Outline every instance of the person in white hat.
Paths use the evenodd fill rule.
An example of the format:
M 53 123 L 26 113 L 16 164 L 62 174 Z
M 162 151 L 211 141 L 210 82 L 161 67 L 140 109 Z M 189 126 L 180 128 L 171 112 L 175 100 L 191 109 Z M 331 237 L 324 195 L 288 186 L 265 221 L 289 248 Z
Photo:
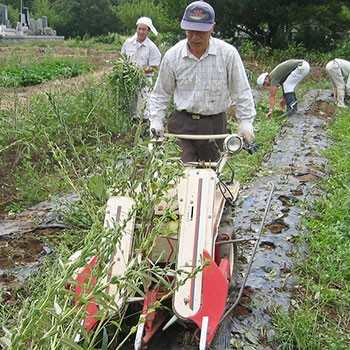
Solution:
M 181 24 L 181 28 L 185 30 L 186 38 L 178 43 L 167 51 L 164 56 L 160 67 L 158 77 L 150 98 L 150 124 L 151 138 L 153 134 L 162 136 L 164 129 L 165 116 L 172 97 L 174 98 L 175 109 L 167 120 L 167 128 L 170 133 L 195 135 L 222 134 L 230 132 L 228 127 L 226 113 L 234 100 L 236 107 L 236 114 L 238 122 L 238 134 L 244 138 L 247 143 L 253 143 L 255 138 L 253 130 L 253 122 L 256 114 L 253 97 L 244 66 L 241 58 L 236 48 L 220 39 L 213 38 L 212 34 L 215 26 L 215 12 L 211 5 L 203 1 L 195 1 L 188 5 L 185 10 Z M 218 140 L 214 142 L 186 140 L 179 140 L 182 161 L 215 161 L 219 158 L 222 147 L 222 142 Z
M 276 95 L 279 86 L 282 86 L 283 91 L 283 95 L 280 102 L 280 105 L 283 109 L 286 105 L 286 112 L 282 115 L 286 117 L 290 116 L 297 112 L 297 105 L 296 90 L 300 82 L 306 77 L 310 70 L 310 66 L 309 63 L 301 59 L 290 59 L 279 64 L 269 73 L 266 72 L 261 74 L 257 79 L 257 84 L 264 87 L 268 87 L 270 90 L 269 110 L 266 116 L 267 118 L 271 118 L 275 103 Z
M 326 67 L 326 71 L 332 83 L 334 90 L 334 95 L 337 102 L 337 106 L 341 108 L 346 108 L 345 100 L 346 96 L 350 96 L 350 61 L 343 59 L 336 58 L 327 63 Z
M 151 31 L 154 35 L 158 35 L 158 32 L 154 26 L 151 19 L 148 17 L 140 17 L 136 23 L 136 32 L 132 37 L 127 39 L 124 43 L 121 50 L 121 54 L 129 58 L 131 62 L 138 64 L 144 71 L 151 85 L 153 81 L 153 76 L 161 61 L 161 54 L 158 48 L 152 40 L 148 36 Z M 147 108 L 147 104 L 150 92 L 150 88 L 144 88 L 140 93 L 134 113 L 136 118 L 142 120 L 142 113 L 147 120 L 148 111 Z M 143 112 L 145 108 L 147 109 Z

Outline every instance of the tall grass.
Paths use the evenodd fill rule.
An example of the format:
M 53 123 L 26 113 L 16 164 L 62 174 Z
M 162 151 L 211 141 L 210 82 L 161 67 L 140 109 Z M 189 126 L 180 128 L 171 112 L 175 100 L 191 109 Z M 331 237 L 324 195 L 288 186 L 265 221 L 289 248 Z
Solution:
M 99 144 L 105 141 L 118 144 L 122 138 L 125 147 L 133 140 L 135 131 L 131 121 L 131 117 L 126 111 L 119 108 L 119 101 L 122 97 L 116 95 L 111 84 L 110 77 L 106 76 L 102 80 L 86 79 L 83 89 L 72 91 L 58 85 L 54 85 L 43 93 L 39 93 L 30 99 L 27 104 L 16 103 L 10 110 L 1 110 L 0 115 L 0 126 L 3 131 L 0 136 L 0 152 L 2 159 L 3 167 L 11 166 L 15 176 L 11 180 L 13 185 L 17 187 L 18 201 L 23 203 L 24 207 L 44 199 L 47 193 L 56 194 L 63 190 L 67 190 L 67 185 L 59 181 L 56 170 L 57 162 L 52 156 L 52 144 L 63 150 L 68 158 L 78 151 L 85 150 L 86 154 L 83 159 L 75 158 L 83 163 L 87 161 L 92 163 L 96 162 L 96 157 L 103 157 L 99 151 Z M 31 188 L 36 189 L 36 193 L 31 195 Z M 42 182 L 43 178 L 47 178 L 47 182 Z M 69 145 L 75 145 L 73 150 Z

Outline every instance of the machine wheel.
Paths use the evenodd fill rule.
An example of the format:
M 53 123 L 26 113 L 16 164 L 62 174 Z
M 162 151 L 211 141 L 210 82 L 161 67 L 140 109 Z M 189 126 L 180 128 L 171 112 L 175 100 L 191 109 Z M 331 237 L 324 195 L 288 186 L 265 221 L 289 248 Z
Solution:
M 233 243 L 228 244 L 222 244 L 220 247 L 220 259 L 228 259 L 230 264 L 230 270 L 231 278 L 229 282 L 229 289 L 233 289 L 237 286 L 238 282 L 238 253 L 237 244 Z M 220 225 L 219 232 L 219 241 L 232 240 L 236 237 L 234 230 L 232 219 L 233 215 L 233 206 L 228 204 L 223 213 L 222 218 Z
M 229 261 L 231 278 L 229 282 L 229 287 L 230 289 L 234 289 L 237 285 L 238 273 L 237 267 L 238 261 L 238 257 L 237 244 L 233 243 L 229 243 L 225 244 L 220 245 L 220 259 L 228 259 Z M 220 242 L 221 241 L 230 240 L 234 239 L 235 235 L 222 232 L 223 233 L 219 233 Z
M 230 258 L 229 258 L 231 269 L 231 277 L 229 285 L 229 289 L 233 289 L 237 287 L 238 283 L 238 267 L 237 269 L 238 263 L 238 252 L 237 245 L 236 243 L 232 243 L 231 245 L 230 243 Z

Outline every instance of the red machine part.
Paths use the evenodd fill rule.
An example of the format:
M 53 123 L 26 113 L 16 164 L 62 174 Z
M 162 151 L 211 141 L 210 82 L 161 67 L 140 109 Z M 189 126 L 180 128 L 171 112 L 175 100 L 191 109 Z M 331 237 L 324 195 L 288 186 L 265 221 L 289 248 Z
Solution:
M 211 344 L 216 331 L 219 325 L 221 318 L 224 313 L 226 306 L 228 291 L 228 283 L 227 276 L 229 276 L 229 264 L 226 258 L 221 260 L 219 268 L 206 249 L 203 252 L 203 257 L 205 261 L 209 261 L 209 264 L 204 266 L 203 274 L 202 297 L 202 306 L 198 313 L 189 319 L 195 322 L 201 330 L 202 328 L 202 320 L 205 315 L 209 318 L 207 338 L 207 347 Z
M 90 294 L 93 287 L 96 283 L 96 277 L 92 277 L 91 272 L 92 268 L 96 265 L 98 256 L 94 256 L 92 260 L 89 262 L 88 266 L 83 269 L 76 279 L 78 283 L 74 288 L 74 293 L 78 295 L 78 296 L 86 294 Z M 84 326 L 88 334 L 93 328 L 98 321 L 94 316 L 99 310 L 99 309 L 96 303 L 96 299 L 97 298 L 93 297 L 86 307 L 87 315 L 84 321 Z M 79 298 L 74 298 L 74 306 L 79 302 Z M 88 285 L 90 289 L 86 290 L 84 289 L 84 285 Z M 88 283 L 85 282 L 88 281 Z

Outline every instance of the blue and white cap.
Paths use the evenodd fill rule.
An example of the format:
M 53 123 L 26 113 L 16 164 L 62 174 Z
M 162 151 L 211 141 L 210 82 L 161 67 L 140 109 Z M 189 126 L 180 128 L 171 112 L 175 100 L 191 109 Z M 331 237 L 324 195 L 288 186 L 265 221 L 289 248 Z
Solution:
M 215 22 L 215 12 L 211 5 L 203 1 L 195 1 L 188 5 L 184 13 L 181 23 L 181 28 L 185 30 L 189 30 L 206 32 L 210 30 Z

